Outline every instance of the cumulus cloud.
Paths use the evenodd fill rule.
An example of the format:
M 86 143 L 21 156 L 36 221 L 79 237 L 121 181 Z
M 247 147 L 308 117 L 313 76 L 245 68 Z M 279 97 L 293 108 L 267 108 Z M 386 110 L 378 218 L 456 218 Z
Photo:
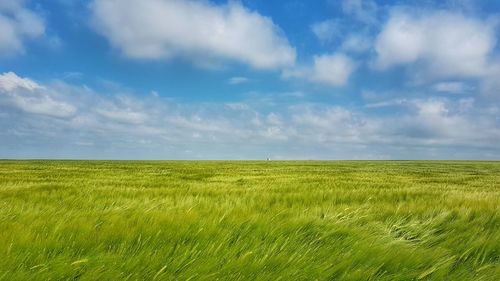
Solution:
M 293 65 L 296 57 L 295 49 L 290 45 L 280 28 L 269 18 L 249 10 L 237 2 L 218 5 L 205 1 L 189 0 L 185 1 L 177 0 L 93 0 L 91 7 L 94 27 L 96 31 L 106 37 L 113 46 L 121 51 L 127 57 L 139 59 L 166 59 L 174 57 L 181 57 L 189 59 L 196 63 L 205 64 L 217 59 L 226 59 L 245 63 L 259 69 L 270 69 Z
M 407 124 L 407 129 L 401 132 L 417 140 L 422 144 L 439 144 L 443 145 L 450 144 L 478 147 L 497 147 L 493 142 L 500 138 L 500 130 L 498 121 L 485 114 L 480 112 L 481 108 L 474 108 L 474 100 L 468 99 L 461 99 L 455 102 L 444 99 L 429 98 L 424 100 L 413 100 L 410 104 L 414 106 L 416 110 L 416 114 L 411 118 L 405 118 L 404 123 Z
M 399 9 L 392 12 L 389 19 L 376 39 L 375 48 L 377 55 L 375 66 L 379 69 L 383 70 L 397 65 L 418 64 L 429 77 L 483 77 L 488 67 L 488 60 L 496 44 L 494 25 L 486 21 L 465 16 L 461 14 L 442 11 L 436 11 L 424 14 L 416 14 Z
M 33 91 L 38 89 L 42 89 L 43 87 L 39 85 L 39 84 L 32 80 L 27 78 L 22 78 L 18 76 L 13 72 L 8 72 L 0 75 L 0 90 L 4 92 L 11 92 L 18 89 L 22 89 L 30 91 Z
M 75 112 L 77 108 L 66 102 L 58 100 L 55 94 L 50 93 L 47 89 L 30 79 L 18 77 L 14 72 L 7 72 L 9 73 L 0 74 L 0 102 L 14 107 L 25 112 L 29 113 L 62 118 L 72 116 Z
M 332 86 L 345 86 L 356 67 L 356 63 L 351 58 L 344 54 L 340 53 L 333 54 L 329 54 L 317 55 L 313 57 L 313 62 L 312 66 L 300 67 L 290 70 L 283 71 L 283 77 L 288 79 L 291 78 L 297 78 L 306 79 L 312 82 Z
M 349 78 L 355 67 L 354 62 L 348 57 L 342 54 L 336 54 L 332 55 L 322 55 L 314 57 L 314 64 L 313 71 L 312 80 L 322 83 L 329 84 L 335 86 L 342 86 L 346 84 Z
M 347 52 L 360 53 L 368 51 L 372 46 L 372 39 L 366 35 L 362 34 L 350 34 L 345 38 L 340 47 L 341 51 Z
M 360 21 L 365 23 L 372 24 L 377 21 L 376 15 L 378 8 L 377 4 L 372 0 L 342 0 L 342 9 L 344 13 L 351 16 Z
M 42 37 L 45 32 L 45 24 L 43 18 L 25 6 L 25 1 L 21 0 L 11 0 L 9 1 L 0 1 L 0 57 L 4 57 L 16 55 L 25 52 L 25 43 L 26 41 Z
M 311 30 L 320 41 L 325 42 L 329 42 L 333 40 L 338 34 L 339 32 L 339 28 L 338 23 L 334 20 L 329 19 L 331 20 L 327 20 L 315 23 L 311 25 Z

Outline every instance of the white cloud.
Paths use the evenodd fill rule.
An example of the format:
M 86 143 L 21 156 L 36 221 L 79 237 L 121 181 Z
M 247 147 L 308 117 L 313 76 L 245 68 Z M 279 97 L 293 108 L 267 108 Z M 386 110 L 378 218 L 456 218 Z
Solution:
M 9 73 L 0 74 L 0 103 L 10 104 L 12 106 L 18 109 L 29 113 L 38 114 L 55 117 L 62 117 L 60 118 L 71 116 L 76 112 L 76 108 L 70 104 L 63 101 L 59 101 L 42 86 L 30 79 L 18 77 L 14 72 L 7 72 Z
M 333 40 L 335 36 L 339 33 L 339 29 L 338 24 L 335 20 L 327 20 L 319 22 L 318 22 L 311 25 L 311 29 L 312 31 L 319 40 L 323 42 L 328 42 Z
M 365 108 L 377 108 L 390 107 L 401 106 L 407 103 L 407 100 L 405 99 L 395 99 L 393 100 L 388 100 L 377 102 L 365 104 Z
M 107 99 L 97 97 L 94 106 L 93 104 L 91 114 L 97 113 L 98 117 L 103 117 L 106 122 L 130 125 L 139 125 L 146 124 L 151 114 L 146 110 L 147 106 L 143 102 L 124 94 L 121 94 Z M 152 99 L 158 99 L 159 96 L 152 95 Z
M 70 104 L 63 102 L 57 101 L 53 99 L 49 96 L 44 95 L 36 97 L 31 97 L 16 95 L 12 100 L 13 105 L 26 112 L 30 113 L 37 114 L 54 117 L 63 118 L 71 116 L 76 112 L 76 108 Z
M 268 114 L 266 118 L 267 123 L 271 125 L 278 126 L 283 124 L 281 116 L 279 114 L 272 112 Z
M 495 46 L 495 39 L 494 26 L 488 22 L 464 16 L 462 14 L 438 11 L 423 15 L 417 15 L 401 10 L 396 10 L 391 13 L 390 18 L 376 39 L 375 48 L 377 54 L 376 67 L 383 70 L 396 65 L 417 64 L 431 77 L 482 77 L 485 73 L 489 57 Z
M 122 123 L 135 124 L 139 124 L 144 123 L 147 117 L 145 113 L 126 110 L 108 110 L 110 109 L 104 110 L 100 109 L 96 111 L 96 112 L 105 117 L 112 120 Z
M 285 78 L 297 78 L 306 79 L 312 82 L 332 86 L 345 86 L 356 67 L 355 62 L 347 56 L 341 53 L 336 53 L 334 54 L 327 54 L 314 56 L 312 66 L 304 67 L 300 67 L 290 70 L 284 71 L 282 76 Z
M 236 85 L 245 83 L 249 82 L 249 79 L 245 77 L 236 76 L 228 79 L 228 83 L 231 85 Z
M 305 105 L 307 106 L 297 106 L 295 109 L 296 112 L 292 115 L 292 121 L 295 126 L 299 127 L 299 132 L 302 132 L 302 136 L 309 138 L 318 142 L 341 142 L 358 143 L 362 142 L 361 136 L 364 125 L 360 123 L 359 119 L 353 111 L 342 107 L 329 107 L 323 108 L 316 106 Z
M 0 1 L 0 57 L 4 57 L 16 55 L 25 52 L 25 42 L 28 40 L 35 39 L 43 36 L 45 32 L 45 24 L 42 18 L 34 12 L 25 7 L 25 1 L 19 0 Z
M 490 96 L 500 97 L 500 62 L 496 61 L 498 62 L 491 63 L 491 64 L 488 69 L 487 73 L 480 83 L 480 87 L 482 92 Z
M 423 142 L 434 143 L 460 142 L 473 144 L 484 139 L 484 136 L 479 136 L 482 132 L 483 121 L 476 124 L 467 117 L 451 108 L 453 104 L 444 100 L 431 98 L 424 100 L 416 100 L 412 102 L 417 110 L 416 116 L 411 119 L 405 120 L 414 131 L 409 134 L 416 133 L 415 137 L 420 137 Z M 498 138 L 498 129 L 496 129 L 493 136 Z M 480 120 L 478 117 L 476 121 Z
M 342 86 L 346 84 L 350 76 L 355 68 L 355 64 L 350 58 L 345 55 L 341 54 L 335 54 L 333 55 L 322 55 L 314 57 L 314 68 L 313 73 L 312 80 L 322 83 L 329 84 L 335 86 Z
M 449 81 L 447 82 L 441 82 L 434 85 L 433 88 L 435 91 L 440 92 L 450 93 L 457 94 L 463 93 L 472 89 L 463 82 L 453 81 Z
M 341 46 L 340 49 L 344 51 L 344 52 L 348 52 L 361 53 L 369 50 L 372 46 L 372 39 L 367 36 L 363 34 L 351 34 L 346 37 Z
M 470 98 L 465 98 L 455 101 L 448 99 L 431 98 L 422 99 L 414 99 L 404 100 L 399 103 L 405 111 L 397 117 L 393 116 L 382 118 L 375 118 L 374 121 L 380 124 L 376 135 L 385 137 L 385 142 L 400 143 L 407 145 L 411 143 L 420 146 L 432 146 L 436 145 L 440 149 L 444 150 L 446 146 L 455 146 L 470 149 L 474 147 L 497 147 L 496 143 L 500 138 L 500 125 L 499 120 L 495 120 L 492 114 L 484 111 L 491 106 L 477 105 L 474 99 Z M 458 152 L 455 147 L 454 153 Z M 392 124 L 388 127 L 386 124 Z
M 295 49 L 291 47 L 280 29 L 268 18 L 247 9 L 237 2 L 233 2 L 223 5 L 216 5 L 207 1 L 153 0 L 94 0 L 91 6 L 95 30 L 105 36 L 114 47 L 122 51 L 125 56 L 140 59 L 156 59 L 176 57 L 188 58 L 196 63 L 206 64 L 216 59 L 227 59 L 242 62 L 260 69 L 267 69 L 293 65 L 295 61 Z
M 13 72 L 8 72 L 0 75 L 0 91 L 9 92 L 11 92 L 19 88 L 20 89 L 28 90 L 29 91 L 33 91 L 37 89 L 42 89 L 43 87 L 39 85 L 39 84 L 32 80 L 27 78 L 22 78 L 18 76 Z
M 347 14 L 362 22 L 372 24 L 377 21 L 376 15 L 378 8 L 377 4 L 372 0 L 342 0 L 342 8 L 343 12 Z
M 307 104 L 302 101 L 272 102 L 265 100 L 261 101 L 255 96 L 237 103 L 197 103 L 183 104 L 149 95 L 141 97 L 121 92 L 101 94 L 83 86 L 76 86 L 59 82 L 44 84 L 10 73 L 0 75 L 0 136 L 2 143 L 0 153 L 3 157 L 24 155 L 28 157 L 57 157 L 64 148 L 69 148 L 65 155 L 72 158 L 77 157 L 83 146 L 93 150 L 82 156 L 89 158 L 238 158 L 264 159 L 269 156 L 273 158 L 364 158 L 381 155 L 386 158 L 490 158 L 499 157 L 500 123 L 498 105 L 480 104 L 472 98 L 455 99 L 435 98 L 386 101 L 367 108 L 357 108 L 319 104 Z M 387 111 L 382 115 L 373 114 L 382 106 L 399 106 L 397 111 Z M 39 154 L 33 154 L 27 148 L 35 145 Z M 441 153 L 436 156 L 432 151 Z

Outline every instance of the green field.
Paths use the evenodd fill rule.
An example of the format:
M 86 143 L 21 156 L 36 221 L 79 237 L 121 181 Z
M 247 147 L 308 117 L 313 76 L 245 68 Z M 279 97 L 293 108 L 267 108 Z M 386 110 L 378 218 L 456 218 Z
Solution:
M 430 161 L 117 161 L 0 161 L 0 280 L 435 280 L 500 280 L 500 162 Z

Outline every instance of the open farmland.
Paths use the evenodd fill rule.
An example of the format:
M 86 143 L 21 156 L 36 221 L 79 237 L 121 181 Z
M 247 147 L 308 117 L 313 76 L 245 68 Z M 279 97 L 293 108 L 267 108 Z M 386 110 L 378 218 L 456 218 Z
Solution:
M 500 248 L 500 162 L 450 161 L 0 161 L 0 280 L 290 280 L 498 280 Z

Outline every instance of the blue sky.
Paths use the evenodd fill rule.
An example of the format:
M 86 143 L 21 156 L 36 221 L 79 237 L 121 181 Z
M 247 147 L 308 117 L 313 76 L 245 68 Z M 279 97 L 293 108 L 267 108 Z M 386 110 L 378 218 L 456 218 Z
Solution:
M 364 159 L 500 159 L 500 2 L 492 0 L 404 1 L 361 0 L 285 1 L 245 0 L 241 1 L 177 0 L 114 0 L 70 1 L 0 0 L 0 158 L 163 159 Z

